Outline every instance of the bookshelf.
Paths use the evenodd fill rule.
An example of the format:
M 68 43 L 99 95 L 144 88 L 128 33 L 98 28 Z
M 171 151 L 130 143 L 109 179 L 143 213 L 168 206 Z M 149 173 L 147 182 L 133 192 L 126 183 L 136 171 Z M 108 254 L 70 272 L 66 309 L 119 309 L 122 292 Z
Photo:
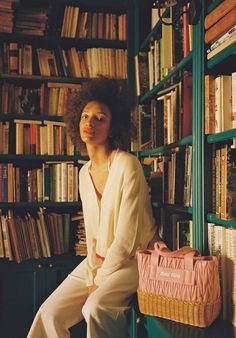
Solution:
M 133 38 L 136 24 L 135 16 L 136 6 L 132 1 L 119 0 L 114 2 L 107 0 L 96 1 L 92 0 L 45 0 L 41 2 L 34 1 L 19 0 L 14 7 L 14 24 L 13 29 L 8 31 L 0 24 L 0 129 L 3 124 L 9 123 L 8 149 L 0 154 L 0 165 L 13 163 L 13 167 L 28 169 L 42 168 L 45 163 L 73 163 L 78 169 L 86 159 L 77 150 L 47 153 L 22 151 L 24 152 L 16 154 L 16 142 L 15 135 L 16 123 L 31 126 L 35 120 L 40 125 L 55 123 L 58 127 L 63 121 L 63 114 L 50 114 L 49 107 L 45 103 L 47 99 L 45 92 L 55 88 L 69 88 L 68 92 L 76 89 L 90 77 L 94 77 L 96 72 L 121 78 L 128 82 L 130 86 L 134 86 L 133 51 L 137 40 Z M 4 257 L 0 258 L 0 272 L 1 276 L 0 287 L 0 319 L 1 333 L 4 337 L 21 338 L 26 335 L 33 318 L 42 302 L 84 257 L 75 255 L 76 221 L 71 220 L 70 224 L 69 243 L 69 250 L 61 254 L 52 250 L 50 257 L 29 257 L 18 264 L 15 260 L 13 251 L 13 261 Z M 14 215 L 21 216 L 25 213 L 31 214 L 36 218 L 37 213 L 40 209 L 45 215 L 54 214 L 75 216 L 81 209 L 80 197 L 58 201 L 52 198 L 31 200 L 23 199 L 16 200 L 15 194 L 11 202 L 1 195 L 0 204 L 0 209 L 3 216 L 7 214 L 8 210 L 12 210 Z M 38 17 L 41 7 L 45 9 L 48 16 L 47 25 L 43 25 L 45 18 L 40 23 L 47 31 L 38 36 L 36 31 L 30 33 L 15 27 L 23 7 L 38 9 Z M 93 55 L 93 61 L 89 73 L 82 72 L 78 74 L 78 64 L 74 68 L 71 59 L 72 49 L 85 53 L 89 50 Z M 18 96 L 25 89 L 31 89 L 40 97 L 36 111 L 32 114 L 19 107 Z M 61 34 L 64 18 L 64 12 L 67 7 L 73 14 L 76 7 L 79 11 L 77 25 L 78 33 L 69 32 Z M 54 51 L 53 71 L 48 73 L 41 70 L 39 64 L 51 63 L 46 59 L 40 60 L 38 49 Z M 28 57 L 27 63 L 32 64 L 32 70 L 28 72 L 18 68 L 20 63 L 24 63 L 21 54 L 25 46 L 32 46 L 32 56 Z M 13 72 L 10 66 L 9 54 L 10 44 L 17 44 L 17 70 Z M 89 18 L 87 22 L 88 28 L 84 36 L 79 33 L 79 22 L 82 18 L 86 21 L 85 16 Z M 63 50 L 69 60 L 68 73 L 63 67 L 61 55 Z M 67 18 L 67 29 L 75 17 L 72 13 L 72 18 Z M 103 32 L 98 37 L 98 31 L 101 26 L 100 18 L 103 23 Z M 78 328 L 71 331 L 73 336 L 78 336 Z M 110 64 L 109 69 L 103 70 L 103 64 Z M 17 113 L 13 106 L 8 105 L 12 101 L 18 109 Z M 83 327 L 79 326 L 80 334 L 85 334 Z M 117 61 L 110 62 L 111 56 Z M 91 69 L 96 63 L 97 69 Z M 7 92 L 8 101 L 4 100 Z M 55 75 L 55 67 L 59 71 Z M 109 36 L 103 34 L 111 32 Z M 51 101 L 55 98 L 51 96 Z M 90 29 L 94 31 L 89 33 Z
M 205 76 L 209 74 L 216 77 L 221 74 L 229 75 L 236 70 L 235 68 L 236 60 L 235 54 L 236 46 L 235 42 L 228 46 L 207 61 L 206 51 L 208 46 L 204 42 L 205 34 L 204 23 L 205 17 L 220 5 L 224 1 L 220 0 L 214 1 L 200 1 L 201 13 L 197 24 L 193 26 L 193 39 L 192 50 L 169 71 L 169 73 L 150 89 L 147 88 L 142 95 L 138 97 L 138 104 L 143 104 L 158 96 L 158 92 L 167 87 L 173 85 L 175 76 L 182 70 L 186 69 L 192 73 L 192 133 L 186 137 L 183 137 L 172 143 L 161 145 L 152 148 L 142 149 L 135 148 L 135 152 L 141 161 L 145 158 L 153 158 L 167 154 L 176 147 L 182 148 L 188 145 L 192 145 L 192 203 L 191 207 L 185 208 L 183 206 L 172 204 L 166 204 L 162 202 L 153 201 L 153 207 L 160 213 L 166 210 L 170 213 L 185 214 L 192 218 L 192 244 L 203 253 L 208 254 L 208 227 L 207 223 L 213 223 L 228 228 L 235 228 L 236 224 L 234 219 L 224 219 L 212 211 L 212 169 L 211 165 L 212 151 L 213 147 L 220 147 L 226 144 L 234 144 L 235 134 L 235 128 L 224 130 L 214 134 L 205 134 L 204 130 L 205 116 Z M 223 332 L 227 337 L 232 338 L 236 337 L 236 330 L 229 320 L 223 320 L 221 316 L 209 327 L 204 329 L 188 326 L 163 319 L 141 314 L 136 310 L 137 322 L 137 332 L 149 338 L 155 337 L 168 338 L 192 337 L 201 338 L 221 337 Z M 136 50 L 136 55 L 141 51 L 147 51 L 152 41 L 158 37 L 158 30 L 162 29 L 159 21 L 141 42 Z M 170 235 L 167 233 L 167 243 L 171 245 Z M 172 225 L 167 222 L 166 229 L 161 231 L 167 231 Z M 168 11 L 166 11 L 163 17 L 168 17 Z M 159 222 L 162 224 L 163 220 Z

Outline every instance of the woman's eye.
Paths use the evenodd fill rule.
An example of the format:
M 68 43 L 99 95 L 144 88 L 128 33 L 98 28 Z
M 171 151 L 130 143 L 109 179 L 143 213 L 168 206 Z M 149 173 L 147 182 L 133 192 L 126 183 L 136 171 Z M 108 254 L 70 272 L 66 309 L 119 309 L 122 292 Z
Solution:
M 81 119 L 85 119 L 89 116 L 86 114 L 82 114 L 81 117 Z

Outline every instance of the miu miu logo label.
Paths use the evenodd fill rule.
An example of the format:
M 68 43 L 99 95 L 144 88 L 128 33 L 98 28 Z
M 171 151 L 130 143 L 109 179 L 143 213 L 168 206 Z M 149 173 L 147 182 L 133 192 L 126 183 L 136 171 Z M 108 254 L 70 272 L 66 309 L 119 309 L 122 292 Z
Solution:
M 155 266 L 150 268 L 150 278 L 156 280 L 161 280 L 175 283 L 179 283 L 189 285 L 194 285 L 194 271 L 183 270 L 177 269 L 166 268 L 157 266 L 156 268 Z

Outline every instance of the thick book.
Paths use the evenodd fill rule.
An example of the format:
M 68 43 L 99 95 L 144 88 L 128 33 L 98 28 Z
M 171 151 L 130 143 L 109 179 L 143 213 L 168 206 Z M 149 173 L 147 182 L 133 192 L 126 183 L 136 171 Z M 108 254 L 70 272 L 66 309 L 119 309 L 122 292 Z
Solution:
M 234 8 L 236 7 L 236 0 L 225 0 L 220 4 L 211 12 L 206 16 L 204 24 L 206 30 L 208 29 Z
M 215 133 L 215 79 L 213 75 L 206 75 L 205 78 L 205 134 L 211 134 Z
M 211 27 L 206 31 L 205 36 L 205 43 L 211 43 L 217 39 L 219 37 L 225 33 L 232 27 L 236 24 L 236 7 L 235 7 Z

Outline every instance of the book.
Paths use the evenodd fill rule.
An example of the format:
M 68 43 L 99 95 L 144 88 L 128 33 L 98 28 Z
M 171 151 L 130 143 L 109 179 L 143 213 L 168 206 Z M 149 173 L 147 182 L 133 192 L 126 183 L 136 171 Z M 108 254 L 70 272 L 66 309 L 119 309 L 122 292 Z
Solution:
M 215 133 L 215 79 L 213 75 L 206 75 L 205 78 L 205 134 L 210 134 Z
M 217 47 L 219 46 L 230 37 L 231 37 L 231 36 L 236 34 L 236 25 L 231 28 L 224 34 L 212 44 L 209 47 L 207 51 L 207 53 L 208 53 L 213 50 Z
M 212 43 L 225 33 L 236 24 L 236 5 L 232 10 L 228 12 L 228 13 L 212 26 L 205 32 L 205 43 Z
M 217 22 L 224 16 L 229 12 L 235 7 L 236 7 L 236 1 L 234 0 L 224 0 L 223 2 L 219 4 L 216 8 L 205 17 L 204 25 L 206 30 L 210 28 L 211 26 Z
M 236 42 L 236 34 L 232 34 L 232 35 L 217 47 L 211 51 L 207 54 L 207 59 L 209 60 L 216 55 L 222 51 L 227 47 Z

